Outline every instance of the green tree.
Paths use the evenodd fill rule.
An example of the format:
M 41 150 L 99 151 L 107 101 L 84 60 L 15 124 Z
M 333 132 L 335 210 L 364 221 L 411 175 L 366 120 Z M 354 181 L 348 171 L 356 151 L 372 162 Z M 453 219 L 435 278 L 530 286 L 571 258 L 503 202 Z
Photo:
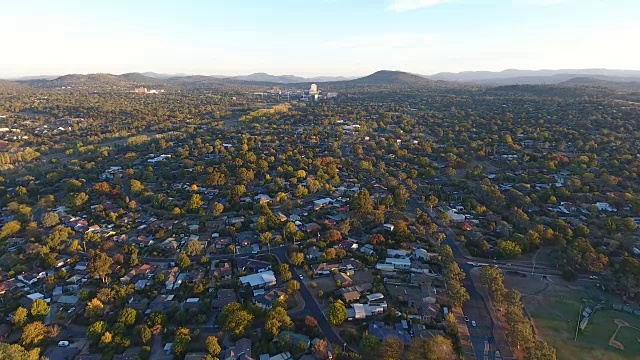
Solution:
M 98 299 L 94 298 L 88 302 L 86 307 L 85 310 L 85 315 L 90 319 L 96 319 L 102 316 L 103 315 L 104 307 L 103 303 Z
M 286 288 L 286 290 L 288 294 L 292 295 L 293 294 L 300 289 L 300 285 L 299 281 L 295 280 L 291 280 L 287 283 Z
M 225 184 L 226 182 L 226 178 L 225 174 L 219 171 L 214 170 L 209 176 L 207 179 L 207 183 L 210 185 L 215 186 L 221 186 Z
M 40 321 L 35 321 L 24 326 L 20 341 L 23 346 L 33 346 L 37 345 L 45 339 L 47 333 L 46 326 Z
M 86 193 L 82 192 L 79 193 L 70 195 L 68 202 L 69 205 L 72 209 L 77 210 L 81 210 L 85 204 L 86 204 L 89 199 L 89 197 Z
M 340 301 L 336 301 L 329 306 L 327 310 L 327 319 L 334 325 L 339 325 L 343 323 L 347 317 L 345 304 Z
M 253 315 L 247 311 L 243 309 L 239 303 L 235 302 L 226 305 L 222 310 L 219 316 L 220 322 L 224 330 L 233 334 L 236 336 L 241 336 L 253 320 Z
M 59 222 L 59 216 L 54 212 L 46 212 L 43 216 L 41 220 L 42 225 L 45 227 L 52 227 L 58 224 Z
M 366 358 L 370 358 L 372 359 L 376 357 L 380 353 L 381 341 L 374 336 L 367 333 L 363 335 L 360 345 L 363 354 Z
M 292 252 L 290 256 L 289 257 L 291 264 L 297 267 L 301 266 L 304 262 L 304 254 L 301 252 Z
M 214 203 L 212 206 L 212 216 L 216 217 L 223 213 L 224 209 L 224 205 L 218 202 L 214 202 Z
M 404 348 L 404 344 L 398 337 L 394 336 L 387 336 L 382 342 L 381 347 L 380 360 L 400 360 L 402 356 Z
M 38 317 L 43 317 L 49 314 L 50 308 L 48 304 L 43 300 L 41 299 L 37 299 L 32 303 L 30 311 L 32 316 L 37 318 Z
M 222 350 L 220 345 L 219 344 L 217 337 L 212 335 L 213 336 L 208 336 L 205 342 L 208 353 L 215 358 L 217 358 Z
M 137 316 L 137 312 L 135 309 L 129 308 L 125 308 L 120 311 L 120 312 L 117 319 L 117 322 L 129 327 L 135 324 Z
M 351 207 L 357 214 L 362 215 L 368 215 L 372 213 L 374 209 L 374 204 L 370 196 L 369 192 L 365 189 L 364 189 L 359 192 L 353 196 L 351 203 Z
M 174 353 L 180 356 L 184 355 L 191 340 L 191 334 L 189 328 L 178 328 L 175 333 L 173 345 L 173 349 Z
M 280 332 L 281 328 L 291 328 L 293 325 L 293 323 L 286 311 L 286 310 L 280 307 L 274 307 L 267 312 L 265 323 L 265 328 L 269 334 L 273 337 L 277 337 Z
M 87 328 L 86 332 L 86 336 L 91 342 L 96 343 L 101 339 L 102 335 L 106 332 L 108 328 L 107 324 L 103 321 L 98 321 L 93 323 Z
M 110 268 L 113 262 L 113 259 L 105 253 L 99 251 L 95 251 L 90 257 L 89 261 L 87 265 L 87 270 L 93 275 L 100 278 L 103 283 L 107 283 L 107 277 L 111 272 Z
M 420 338 L 416 338 L 412 340 L 410 347 L 407 353 L 407 360 L 456 360 L 458 357 L 455 352 L 451 340 L 441 335 L 437 335 L 428 339 Z
M 446 293 L 449 300 L 450 305 L 454 307 L 458 307 L 462 305 L 462 304 L 470 299 L 469 295 L 465 288 L 458 282 L 447 282 L 447 288 Z
M 148 326 L 144 325 L 140 325 L 138 328 L 138 332 L 140 337 L 140 339 L 143 344 L 147 344 L 151 339 L 153 335 L 152 331 L 151 330 Z
M 21 346 L 17 344 L 10 344 L 2 342 L 0 345 L 0 359 L 23 360 L 41 360 L 40 355 L 40 349 L 36 348 L 31 350 L 26 350 Z
M 189 256 L 193 256 L 201 254 L 204 248 L 200 242 L 201 241 L 193 240 L 188 240 L 185 246 L 184 252 Z
M 0 239 L 4 239 L 16 234 L 21 230 L 21 224 L 20 222 L 16 220 L 12 220 L 3 225 L 1 230 L 0 231 Z
M 436 196 L 432 195 L 430 195 L 426 202 L 430 209 L 431 210 L 433 210 L 433 206 L 434 207 L 438 204 L 439 200 Z
M 192 211 L 197 211 L 201 209 L 204 204 L 200 194 L 196 193 L 193 193 L 191 197 L 189 203 L 189 209 Z
M 189 268 L 191 262 L 189 258 L 184 252 L 180 252 L 176 257 L 176 262 L 179 268 L 183 270 Z
M 526 349 L 525 354 L 525 360 L 556 360 L 556 349 L 543 340 L 536 340 Z
M 29 313 L 27 309 L 23 307 L 19 307 L 15 312 L 11 320 L 13 325 L 20 327 L 24 326 L 28 319 L 28 313 Z
M 496 248 L 496 253 L 499 258 L 504 259 L 510 259 L 515 258 L 521 255 L 522 253 L 521 247 L 517 243 L 507 240 L 498 240 Z
M 504 280 L 502 272 L 499 267 L 486 266 L 482 267 L 480 277 L 482 285 L 486 288 L 491 295 L 495 302 L 498 306 L 502 306 L 506 292 L 504 284 Z

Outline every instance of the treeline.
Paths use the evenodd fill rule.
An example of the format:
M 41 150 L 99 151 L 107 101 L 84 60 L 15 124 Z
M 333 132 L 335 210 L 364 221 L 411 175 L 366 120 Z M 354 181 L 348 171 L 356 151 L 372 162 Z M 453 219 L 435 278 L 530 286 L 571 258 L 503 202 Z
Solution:
M 503 309 L 503 313 L 508 327 L 507 337 L 511 345 L 523 354 L 525 360 L 552 360 L 556 359 L 556 349 L 544 341 L 536 338 L 533 332 L 532 325 L 524 314 L 522 301 L 520 292 L 514 289 L 506 289 L 504 285 L 504 278 L 502 272 L 498 267 L 488 266 L 481 269 L 481 283 L 486 288 L 492 299 L 495 308 Z

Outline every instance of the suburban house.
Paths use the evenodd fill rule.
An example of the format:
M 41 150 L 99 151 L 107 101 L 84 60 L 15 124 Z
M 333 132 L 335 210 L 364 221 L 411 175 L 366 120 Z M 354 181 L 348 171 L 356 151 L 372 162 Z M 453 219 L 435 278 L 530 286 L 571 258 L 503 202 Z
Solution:
M 271 263 L 255 259 L 239 258 L 236 263 L 237 267 L 240 272 L 262 272 L 272 270 Z
M 271 287 L 276 285 L 276 279 L 273 271 L 269 270 L 253 274 L 243 276 L 239 279 L 243 286 L 247 286 L 253 289 L 258 289 Z
M 325 276 L 329 275 L 334 271 L 332 270 L 336 270 L 340 269 L 338 264 L 333 264 L 321 263 L 312 267 L 314 274 L 314 276 L 318 277 L 319 276 Z
M 253 300 L 256 305 L 261 307 L 266 310 L 271 309 L 273 305 L 276 301 L 281 300 L 286 301 L 287 297 L 286 293 L 277 289 L 273 289 L 263 294 L 255 296 Z

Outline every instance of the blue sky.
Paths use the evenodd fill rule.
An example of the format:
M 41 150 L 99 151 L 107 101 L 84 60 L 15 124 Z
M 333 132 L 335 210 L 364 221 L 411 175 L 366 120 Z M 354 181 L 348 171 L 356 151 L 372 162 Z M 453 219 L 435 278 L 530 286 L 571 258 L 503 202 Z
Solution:
M 262 72 L 308 76 L 323 75 L 364 75 L 380 69 L 400 70 L 428 74 L 444 71 L 562 68 L 597 68 L 640 69 L 640 0 L 297 0 L 123 1 L 28 1 L 0 0 L 0 31 L 3 51 L 0 57 L 0 77 L 49 74 L 146 71 L 229 75 Z

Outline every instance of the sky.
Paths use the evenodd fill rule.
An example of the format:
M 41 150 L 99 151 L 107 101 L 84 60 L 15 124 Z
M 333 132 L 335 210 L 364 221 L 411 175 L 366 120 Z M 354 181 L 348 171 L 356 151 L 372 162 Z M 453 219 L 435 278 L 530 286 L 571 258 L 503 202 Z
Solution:
M 236 75 L 260 72 L 306 76 L 334 75 L 357 76 L 384 69 L 426 74 L 475 70 L 592 68 L 640 69 L 640 1 L 636 0 L 236 0 L 181 1 L 145 0 L 76 1 L 63 0 L 0 0 L 0 77 L 106 72 L 115 74 L 150 71 L 175 74 Z

